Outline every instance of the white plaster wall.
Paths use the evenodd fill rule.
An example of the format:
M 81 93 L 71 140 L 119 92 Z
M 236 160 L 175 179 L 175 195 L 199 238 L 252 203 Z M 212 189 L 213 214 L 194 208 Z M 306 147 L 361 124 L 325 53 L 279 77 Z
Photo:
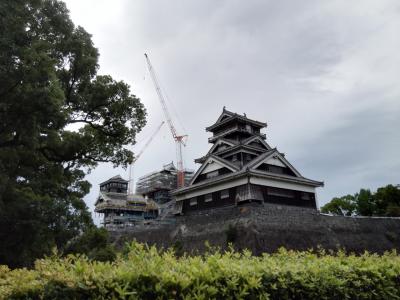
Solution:
M 212 162 L 207 164 L 207 165 L 201 173 L 202 174 L 214 171 L 220 169 L 221 169 L 224 167 L 218 163 L 214 161 Z
M 276 180 L 263 178 L 251 177 L 250 178 L 250 183 L 258 185 L 262 185 L 267 186 L 294 190 L 306 192 L 315 193 L 315 187 L 313 187 L 296 183 L 284 182 Z
M 184 195 L 179 195 L 175 197 L 177 201 L 186 199 L 194 197 L 201 195 L 218 191 L 245 184 L 247 183 L 247 178 L 240 178 L 242 179 L 237 179 L 232 181 L 220 184 L 212 187 L 208 187 L 191 192 Z
M 281 167 L 286 167 L 286 166 L 280 159 L 271 157 L 272 158 L 267 159 L 265 162 L 265 163 Z

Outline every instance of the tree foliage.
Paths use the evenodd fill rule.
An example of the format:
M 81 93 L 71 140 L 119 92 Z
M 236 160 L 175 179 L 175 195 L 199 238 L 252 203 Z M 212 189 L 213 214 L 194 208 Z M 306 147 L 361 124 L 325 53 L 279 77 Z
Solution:
M 65 255 L 72 254 L 84 254 L 90 259 L 100 261 L 113 261 L 116 257 L 116 253 L 114 247 L 109 243 L 108 238 L 109 240 L 108 231 L 104 228 L 92 227 L 84 232 L 82 235 L 78 236 L 72 240 L 68 243 L 64 252 Z
M 400 189 L 392 185 L 387 185 L 387 186 L 378 188 L 376 192 L 374 193 L 367 189 L 361 189 L 360 192 L 353 195 L 348 195 L 338 198 L 334 198 L 328 203 L 321 208 L 321 211 L 325 213 L 331 213 L 337 215 L 345 215 L 350 216 L 350 215 L 373 216 L 391 216 L 400 217 Z
M 92 226 L 92 219 L 82 198 L 89 190 L 90 184 L 84 180 L 85 172 L 96 166 L 98 162 L 106 162 L 126 166 L 133 158 L 133 153 L 123 146 L 134 143 L 136 134 L 145 124 L 146 112 L 140 100 L 131 93 L 128 85 L 105 75 L 98 75 L 98 50 L 94 47 L 90 35 L 81 27 L 74 26 L 64 3 L 54 0 L 5 0 L 0 3 L 0 118 L 0 262 L 13 266 L 28 265 L 37 257 L 49 252 L 53 246 L 61 247 L 80 232 Z
M 339 198 L 335 197 L 331 201 L 321 208 L 321 211 L 325 213 L 331 213 L 337 215 L 342 215 L 349 216 L 353 215 L 356 209 L 355 198 L 353 195 L 347 195 Z

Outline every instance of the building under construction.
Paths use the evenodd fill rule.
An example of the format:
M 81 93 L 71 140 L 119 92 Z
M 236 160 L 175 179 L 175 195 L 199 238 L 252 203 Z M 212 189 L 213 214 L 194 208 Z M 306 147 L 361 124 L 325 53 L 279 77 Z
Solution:
M 106 228 L 133 226 L 143 224 L 146 220 L 155 219 L 158 215 L 158 207 L 156 203 L 150 199 L 147 199 L 140 195 L 134 195 L 128 194 L 128 181 L 123 179 L 121 176 L 117 175 L 100 184 L 100 191 L 99 196 L 95 204 L 95 212 L 100 213 L 104 215 L 103 224 Z
M 178 187 L 177 176 L 178 171 L 172 162 L 163 166 L 162 170 L 150 173 L 146 175 L 139 178 L 136 184 L 136 194 L 141 195 L 144 197 L 154 200 L 158 204 L 163 204 L 172 200 L 170 192 Z M 185 186 L 189 183 L 194 174 L 194 171 L 185 169 L 184 172 L 184 178 Z

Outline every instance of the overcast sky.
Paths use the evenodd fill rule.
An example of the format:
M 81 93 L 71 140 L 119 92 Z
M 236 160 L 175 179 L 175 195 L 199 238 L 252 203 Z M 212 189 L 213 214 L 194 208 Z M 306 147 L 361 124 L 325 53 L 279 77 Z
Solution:
M 385 184 L 400 184 L 400 4 L 399 0 L 319 1 L 258 1 L 254 0 L 162 1 L 145 0 L 141 1 L 67 0 L 72 20 L 93 35 L 93 40 L 100 53 L 100 74 L 108 74 L 131 85 L 132 92 L 141 99 L 148 111 L 148 125 L 138 136 L 138 144 L 132 148 L 137 152 L 163 119 L 162 110 L 146 66 L 143 53 L 148 53 L 166 94 L 179 131 L 190 135 L 184 155 L 186 166 L 195 170 L 198 166 L 192 160 L 205 154 L 210 147 L 205 127 L 215 122 L 224 107 L 237 113 L 246 113 L 248 117 L 269 123 L 265 131 L 268 143 L 286 154 L 286 158 L 306 177 L 325 182 L 325 187 L 318 189 L 318 198 L 322 205 L 333 197 L 356 192 L 362 187 L 374 189 Z M 165 125 L 134 167 L 135 178 L 160 168 L 175 159 L 175 145 L 168 129 Z M 91 210 L 98 193 L 98 184 L 117 173 L 127 178 L 127 172 L 105 164 L 100 166 L 87 177 L 93 186 L 86 200 Z

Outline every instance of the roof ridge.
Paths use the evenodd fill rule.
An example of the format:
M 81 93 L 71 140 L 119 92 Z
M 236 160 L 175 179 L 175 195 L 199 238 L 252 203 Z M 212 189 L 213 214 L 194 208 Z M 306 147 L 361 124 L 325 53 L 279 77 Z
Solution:
M 243 119 L 247 121 L 250 121 L 257 124 L 261 127 L 266 127 L 267 125 L 267 123 L 248 118 L 246 114 L 242 115 L 226 110 L 226 108 L 224 108 L 222 112 L 218 118 L 216 122 L 215 122 L 211 125 L 207 127 L 206 126 L 206 131 L 208 131 L 216 126 L 226 123 L 231 120 L 235 118 L 238 118 Z M 229 117 L 224 120 L 221 120 L 221 118 L 223 114 L 231 115 Z
M 252 169 L 254 170 L 250 170 L 250 174 L 251 173 L 267 177 L 272 177 L 281 178 L 293 181 L 308 182 L 308 183 L 317 184 L 320 186 L 324 186 L 324 182 L 322 181 L 318 181 L 307 178 L 302 176 L 298 177 L 296 177 L 284 174 L 266 173 L 263 172 L 258 170 Z
M 129 181 L 127 180 L 124 179 L 124 177 L 123 179 L 119 173 L 118 175 L 116 175 L 100 183 L 99 185 L 102 185 L 111 181 L 116 180 L 127 182 Z

